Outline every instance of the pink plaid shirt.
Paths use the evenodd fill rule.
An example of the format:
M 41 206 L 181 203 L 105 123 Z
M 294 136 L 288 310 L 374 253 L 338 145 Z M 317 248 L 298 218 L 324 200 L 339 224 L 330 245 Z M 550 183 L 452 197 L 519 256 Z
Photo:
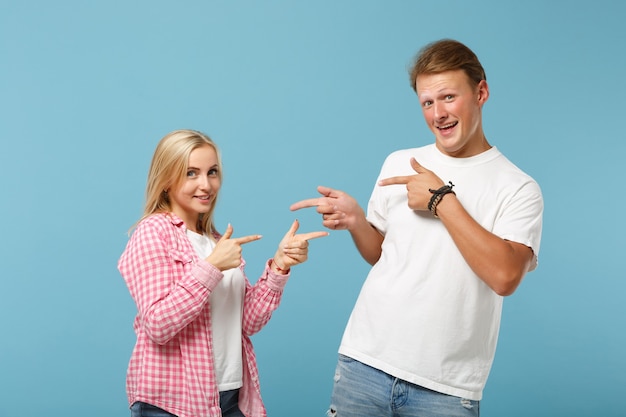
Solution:
M 209 296 L 223 276 L 220 270 L 197 256 L 187 236 L 184 222 L 171 213 L 153 214 L 139 223 L 118 263 L 118 267 L 138 308 L 134 324 L 137 340 L 129 363 L 126 386 L 129 404 L 140 401 L 154 405 L 180 417 L 216 417 L 221 415 L 214 363 Z M 272 273 L 268 263 L 263 274 L 253 287 L 247 278 L 244 303 L 242 345 L 243 349 L 243 385 L 240 391 L 239 406 L 246 417 L 266 417 L 266 411 L 261 399 L 258 371 L 254 352 L 249 336 L 259 331 L 269 320 L 273 311 L 278 307 L 288 276 Z

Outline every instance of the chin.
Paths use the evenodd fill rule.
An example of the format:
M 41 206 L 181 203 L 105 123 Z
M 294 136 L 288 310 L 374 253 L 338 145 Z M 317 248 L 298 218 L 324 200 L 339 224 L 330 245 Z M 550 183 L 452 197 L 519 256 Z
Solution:
M 205 214 L 210 212 L 211 208 L 212 207 L 201 207 L 203 208 L 199 208 L 196 210 L 198 214 Z
M 462 150 L 462 147 L 458 145 L 458 144 L 455 140 L 451 139 L 439 139 L 438 137 L 437 143 L 437 147 L 443 152 L 453 154 L 451 153 L 456 153 Z

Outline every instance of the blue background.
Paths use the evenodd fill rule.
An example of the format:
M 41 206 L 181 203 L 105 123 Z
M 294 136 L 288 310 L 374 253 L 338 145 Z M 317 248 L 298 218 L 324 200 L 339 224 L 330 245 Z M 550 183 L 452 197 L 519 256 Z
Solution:
M 215 219 L 221 231 L 231 222 L 237 235 L 262 234 L 264 238 L 245 247 L 248 275 L 254 281 L 295 217 L 302 221 L 301 231 L 321 230 L 321 221 L 312 209 L 291 213 L 287 207 L 297 200 L 316 196 L 319 184 L 345 190 L 365 206 L 384 156 L 394 150 L 433 142 L 408 81 L 407 68 L 419 47 L 444 36 L 459 39 L 475 51 L 486 69 L 491 95 L 484 111 L 486 138 L 541 184 L 545 200 L 544 232 L 538 270 L 528 275 L 517 292 L 506 300 L 498 351 L 481 407 L 483 416 L 624 416 L 626 385 L 624 279 L 624 149 L 626 3 L 617 1 L 328 1 L 28 1 L 0 1 L 0 163 L 1 191 L 0 416 L 128 416 L 124 385 L 126 366 L 134 341 L 132 322 L 136 309 L 115 266 L 127 240 L 126 231 L 141 215 L 146 174 L 155 143 L 170 130 L 189 127 L 207 132 L 222 147 L 226 176 Z M 334 232 L 311 243 L 310 261 L 295 268 L 282 305 L 268 326 L 253 339 L 258 354 L 264 398 L 270 416 L 323 416 L 327 409 L 340 336 L 369 266 L 358 255 L 347 232 Z

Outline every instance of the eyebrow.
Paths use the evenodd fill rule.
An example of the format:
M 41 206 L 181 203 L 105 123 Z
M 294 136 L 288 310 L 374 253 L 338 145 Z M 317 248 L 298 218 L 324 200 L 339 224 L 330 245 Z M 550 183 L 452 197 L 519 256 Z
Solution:
M 425 94 L 422 92 L 421 96 L 419 92 L 417 94 L 419 99 L 423 99 L 436 98 L 442 95 L 456 95 L 458 90 L 450 87 L 446 87 L 439 90 L 437 90 L 430 94 Z
M 188 170 L 193 170 L 200 171 L 201 169 L 197 167 L 190 166 L 189 165 Z M 219 164 L 215 164 L 210 167 L 208 169 L 219 168 Z

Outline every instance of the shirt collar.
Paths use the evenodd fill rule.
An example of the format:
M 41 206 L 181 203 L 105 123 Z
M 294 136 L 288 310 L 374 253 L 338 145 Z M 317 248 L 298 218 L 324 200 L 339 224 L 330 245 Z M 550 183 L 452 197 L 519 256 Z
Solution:
M 175 213 L 171 212 L 166 212 L 168 213 L 165 213 L 170 222 L 175 226 L 180 228 L 184 231 L 186 231 L 186 226 L 183 220 L 178 217 Z

